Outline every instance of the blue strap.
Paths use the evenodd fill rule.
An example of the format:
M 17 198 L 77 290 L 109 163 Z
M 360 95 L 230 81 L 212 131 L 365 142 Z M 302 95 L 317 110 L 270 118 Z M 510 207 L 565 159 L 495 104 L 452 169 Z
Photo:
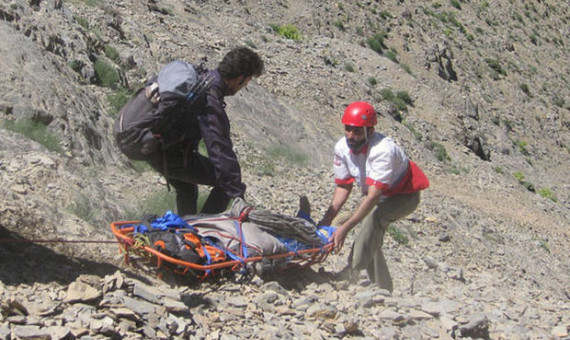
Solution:
M 242 260 L 239 256 L 234 255 L 232 252 L 228 251 L 224 248 L 219 246 L 213 242 L 210 236 L 205 236 L 203 239 L 205 244 L 209 245 L 223 252 L 227 255 L 226 256 L 233 260 L 237 260 L 243 262 L 243 258 Z
M 171 211 L 167 211 L 165 215 L 159 218 L 158 218 L 151 222 L 151 227 L 155 229 L 162 230 L 164 231 L 170 229 L 189 228 L 193 228 L 180 217 Z

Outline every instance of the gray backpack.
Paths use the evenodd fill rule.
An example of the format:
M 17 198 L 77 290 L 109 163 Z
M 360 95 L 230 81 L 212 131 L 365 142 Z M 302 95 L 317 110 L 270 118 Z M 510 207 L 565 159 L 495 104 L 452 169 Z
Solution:
M 164 66 L 159 72 L 158 76 L 148 82 L 146 86 L 140 89 L 119 112 L 118 119 L 115 123 L 113 133 L 119 149 L 129 158 L 135 160 L 144 160 L 147 156 L 161 148 L 163 143 L 160 137 L 161 133 L 166 131 L 180 120 L 183 110 L 178 109 L 181 104 L 190 107 L 205 95 L 213 80 L 213 76 L 204 69 L 180 60 L 176 60 Z

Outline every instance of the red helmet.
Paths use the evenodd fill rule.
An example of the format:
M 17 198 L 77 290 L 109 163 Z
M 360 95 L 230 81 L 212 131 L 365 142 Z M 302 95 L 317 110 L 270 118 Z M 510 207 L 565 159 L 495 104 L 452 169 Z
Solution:
M 372 105 L 366 102 L 353 102 L 346 108 L 344 113 L 342 117 L 342 124 L 351 126 L 362 127 L 372 127 L 376 125 L 377 119 L 375 110 Z

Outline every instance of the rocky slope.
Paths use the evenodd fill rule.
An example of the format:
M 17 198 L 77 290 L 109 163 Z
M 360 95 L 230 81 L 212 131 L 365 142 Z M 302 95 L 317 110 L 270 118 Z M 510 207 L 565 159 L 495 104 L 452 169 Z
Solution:
M 0 3 L 0 109 L 3 127 L 0 131 L 0 338 L 194 338 L 217 339 L 252 338 L 480 338 L 507 339 L 568 338 L 570 323 L 570 261 L 568 257 L 570 207 L 568 169 L 570 163 L 569 70 L 568 56 L 570 7 L 566 1 L 338 1 L 186 1 L 20 0 Z M 295 214 L 301 194 L 310 198 L 316 219 L 326 210 L 333 188 L 330 161 L 333 144 L 342 134 L 339 118 L 345 105 L 355 100 L 369 100 L 381 113 L 378 129 L 392 136 L 426 172 L 432 181 L 417 212 L 398 224 L 384 246 L 396 289 L 391 295 L 370 285 L 365 275 L 349 280 L 334 275 L 344 266 L 348 248 L 330 256 L 323 264 L 307 270 L 242 282 L 227 279 L 192 286 L 173 277 L 160 282 L 143 262 L 125 266 L 110 233 L 109 222 L 133 217 L 153 207 L 149 202 L 172 200 L 159 176 L 118 154 L 109 134 L 119 103 L 147 77 L 174 58 L 203 62 L 213 68 L 226 51 L 240 44 L 256 49 L 266 61 L 267 73 L 228 101 L 233 136 L 248 188 L 246 199 L 255 205 L 286 214 Z M 295 27 L 301 37 L 279 35 L 279 28 Z

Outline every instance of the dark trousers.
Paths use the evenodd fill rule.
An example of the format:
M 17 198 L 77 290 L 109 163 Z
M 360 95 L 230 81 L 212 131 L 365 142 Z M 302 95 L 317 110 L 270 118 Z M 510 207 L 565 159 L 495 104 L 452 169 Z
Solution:
M 208 214 L 215 214 L 225 211 L 231 199 L 225 193 L 217 184 L 214 167 L 210 160 L 206 157 L 193 150 L 186 152 L 182 149 L 173 148 L 165 151 L 154 153 L 146 160 L 153 168 L 164 176 L 168 182 L 176 190 L 176 196 L 177 214 L 180 216 L 197 214 L 198 185 L 203 185 L 212 186 L 210 193 L 201 210 L 201 213 Z

